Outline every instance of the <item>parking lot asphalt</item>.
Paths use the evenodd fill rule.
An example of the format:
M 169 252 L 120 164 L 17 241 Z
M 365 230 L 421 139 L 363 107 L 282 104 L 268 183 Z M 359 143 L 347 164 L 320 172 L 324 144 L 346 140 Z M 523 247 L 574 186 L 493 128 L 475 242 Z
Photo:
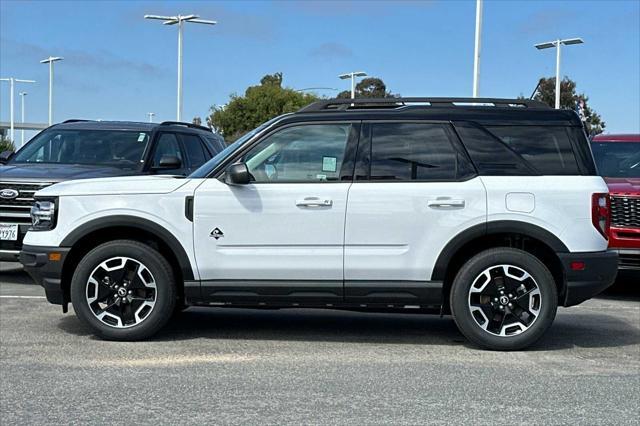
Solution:
M 99 340 L 70 313 L 63 315 L 59 306 L 47 304 L 41 288 L 32 284 L 22 271 L 6 264 L 0 275 L 0 419 L 2 424 L 91 423 L 134 424 L 180 423 L 263 424 L 531 424 L 637 424 L 640 417 L 640 304 L 636 295 L 598 298 L 569 309 L 560 309 L 554 325 L 536 346 L 526 351 L 506 353 L 482 351 L 467 344 L 450 317 L 374 314 L 318 310 L 289 310 L 273 311 L 191 308 L 180 315 L 152 341 L 120 343 Z

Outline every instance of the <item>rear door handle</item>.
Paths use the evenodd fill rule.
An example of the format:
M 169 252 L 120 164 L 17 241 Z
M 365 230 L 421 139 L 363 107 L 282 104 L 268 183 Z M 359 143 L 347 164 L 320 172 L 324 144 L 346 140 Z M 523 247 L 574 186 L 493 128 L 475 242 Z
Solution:
M 296 206 L 301 207 L 309 207 L 313 208 L 326 207 L 330 207 L 333 203 L 331 199 L 321 199 L 318 197 L 307 197 L 303 199 L 296 201 Z
M 434 200 L 429 200 L 427 204 L 429 208 L 440 209 L 444 209 L 451 208 L 449 209 L 458 208 L 465 208 L 465 200 L 461 199 L 453 199 L 446 197 L 439 197 Z

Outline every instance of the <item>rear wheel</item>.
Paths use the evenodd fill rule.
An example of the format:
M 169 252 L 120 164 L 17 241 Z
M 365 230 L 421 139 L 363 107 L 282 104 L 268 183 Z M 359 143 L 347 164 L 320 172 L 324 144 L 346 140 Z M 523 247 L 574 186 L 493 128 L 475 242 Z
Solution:
M 162 327 L 172 315 L 176 301 L 175 283 L 171 267 L 164 257 L 152 248 L 139 242 L 126 240 L 118 240 L 103 244 L 90 251 L 79 263 L 71 281 L 71 300 L 77 316 L 94 329 L 99 336 L 115 340 L 136 340 L 150 337 Z
M 557 290 L 552 275 L 543 263 L 532 255 L 524 251 L 510 248 L 495 248 L 480 253 L 469 260 L 459 271 L 452 286 L 450 302 L 454 319 L 460 330 L 470 341 L 485 348 L 497 350 L 515 350 L 524 348 L 536 342 L 544 333 L 554 320 L 557 308 Z

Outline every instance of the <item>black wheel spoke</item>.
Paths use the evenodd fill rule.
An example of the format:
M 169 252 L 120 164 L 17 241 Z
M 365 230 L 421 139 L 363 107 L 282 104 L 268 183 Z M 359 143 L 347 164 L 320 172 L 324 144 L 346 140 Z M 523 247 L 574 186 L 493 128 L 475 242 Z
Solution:
M 490 334 L 501 335 L 503 329 L 507 330 L 506 335 L 518 334 L 527 330 L 538 317 L 529 308 L 533 292 L 539 289 L 535 279 L 522 268 L 511 265 L 496 265 L 486 269 L 476 277 L 473 283 L 485 282 L 488 274 L 491 278 L 481 291 L 472 285 L 468 298 L 468 305 L 474 320 L 478 325 Z M 474 311 L 482 311 L 482 319 L 480 313 Z M 489 322 L 485 325 L 485 318 Z M 539 311 L 539 305 L 535 310 Z
M 155 281 L 149 270 L 140 262 L 132 258 L 120 257 L 115 257 L 106 260 L 97 266 L 91 274 L 87 284 L 87 300 L 95 316 L 105 324 L 116 328 L 133 326 L 144 320 L 149 314 L 155 305 L 157 295 L 155 287 Z

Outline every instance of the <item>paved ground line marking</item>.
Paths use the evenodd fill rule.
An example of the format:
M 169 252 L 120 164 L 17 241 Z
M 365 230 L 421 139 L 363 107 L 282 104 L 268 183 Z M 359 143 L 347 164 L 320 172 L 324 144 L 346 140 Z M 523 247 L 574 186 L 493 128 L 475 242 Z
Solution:
M 31 299 L 44 299 L 47 297 L 43 296 L 29 296 L 11 295 L 0 295 L 0 298 L 12 298 Z

